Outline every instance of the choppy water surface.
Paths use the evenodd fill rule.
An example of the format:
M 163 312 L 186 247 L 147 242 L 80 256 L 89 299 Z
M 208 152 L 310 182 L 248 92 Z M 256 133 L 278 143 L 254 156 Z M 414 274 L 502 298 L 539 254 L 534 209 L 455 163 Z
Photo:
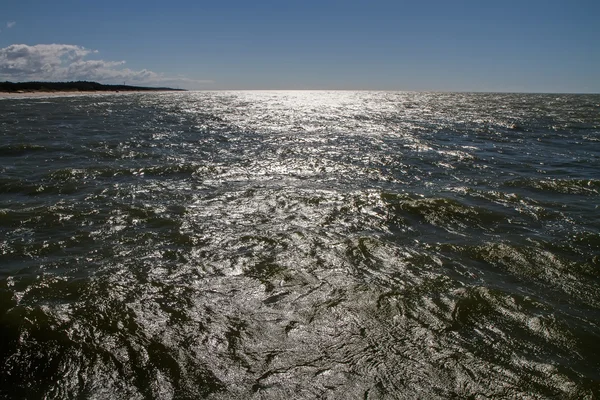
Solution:
M 302 398 L 375 399 L 453 398 L 596 398 L 600 393 L 600 95 L 431 94 L 376 92 L 192 92 L 0 100 L 0 395 L 7 398 L 254 399 Z

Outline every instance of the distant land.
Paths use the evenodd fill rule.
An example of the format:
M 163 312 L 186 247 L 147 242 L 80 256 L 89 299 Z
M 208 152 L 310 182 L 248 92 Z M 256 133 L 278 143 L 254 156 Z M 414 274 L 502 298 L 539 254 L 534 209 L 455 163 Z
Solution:
M 5 81 L 7 82 L 0 82 L 0 92 L 15 93 L 65 92 L 98 92 L 96 91 L 107 92 L 134 91 L 186 91 L 183 89 L 179 89 L 164 87 L 151 87 L 120 85 L 109 85 L 86 81 L 66 82 L 20 82 L 16 83 Z

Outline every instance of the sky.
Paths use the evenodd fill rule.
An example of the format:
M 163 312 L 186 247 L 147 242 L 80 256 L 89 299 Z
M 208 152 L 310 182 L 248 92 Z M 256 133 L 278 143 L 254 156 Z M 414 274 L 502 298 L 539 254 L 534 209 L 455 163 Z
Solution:
M 197 0 L 146 1 L 130 0 L 69 1 L 3 0 L 0 9 L 0 81 L 57 81 L 90 80 L 106 83 L 178 87 L 195 90 L 244 89 L 309 89 L 590 93 L 600 93 L 600 0 L 522 0 L 516 1 L 406 0 L 336 1 L 332 0 L 276 1 L 225 0 L 208 2 Z

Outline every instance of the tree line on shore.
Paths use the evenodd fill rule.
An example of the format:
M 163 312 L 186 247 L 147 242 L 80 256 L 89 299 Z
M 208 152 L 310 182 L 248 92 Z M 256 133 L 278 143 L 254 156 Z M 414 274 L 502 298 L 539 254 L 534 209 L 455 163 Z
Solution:
M 111 91 L 115 92 L 122 91 L 161 91 L 184 90 L 165 87 L 150 87 L 123 85 L 112 85 L 102 84 L 95 82 L 84 81 L 62 82 L 19 82 L 15 83 L 6 81 L 7 82 L 0 82 L 0 92 L 10 92 L 14 93 L 25 92 L 80 92 L 103 91 Z

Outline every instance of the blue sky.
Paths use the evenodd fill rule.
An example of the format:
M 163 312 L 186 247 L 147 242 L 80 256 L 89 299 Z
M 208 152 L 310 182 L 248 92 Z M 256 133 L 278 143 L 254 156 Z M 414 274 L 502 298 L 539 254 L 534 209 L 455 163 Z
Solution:
M 353 89 L 451 91 L 582 92 L 600 92 L 600 0 L 560 1 L 550 0 L 492 1 L 329 1 L 268 1 L 256 2 L 235 0 L 216 2 L 190 1 L 62 1 L 4 0 L 0 12 L 0 80 L 69 80 L 88 79 L 111 83 L 169 85 L 195 89 Z

